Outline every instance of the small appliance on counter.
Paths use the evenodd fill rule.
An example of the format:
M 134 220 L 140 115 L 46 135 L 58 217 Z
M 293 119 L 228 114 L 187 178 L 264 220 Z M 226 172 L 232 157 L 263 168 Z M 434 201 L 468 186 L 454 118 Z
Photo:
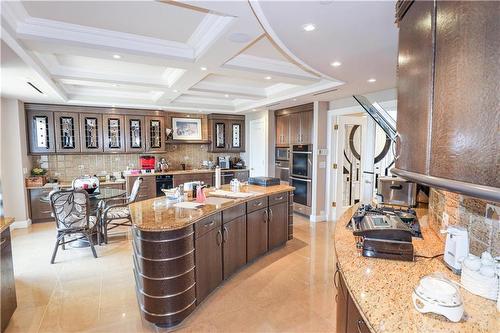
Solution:
M 403 206 L 412 207 L 416 206 L 417 188 L 417 184 L 398 177 L 378 177 L 377 195 L 377 199 L 380 204 L 396 205 Z
M 168 163 L 166 159 L 162 157 L 158 163 L 158 171 L 165 172 L 167 171 L 169 167 Z
M 218 159 L 218 166 L 222 169 L 230 169 L 230 157 L 228 156 L 219 156 Z
M 156 163 L 156 159 L 155 156 L 144 155 L 139 157 L 139 166 L 141 170 L 145 170 L 146 173 L 149 173 L 154 172 Z
M 431 274 L 421 278 L 418 284 L 414 289 L 412 294 L 412 298 L 415 309 L 422 313 L 428 313 L 430 312 L 445 316 L 448 319 L 453 322 L 459 322 L 464 314 L 464 307 L 461 295 L 457 285 L 445 277 L 438 274 Z
M 462 261 L 468 256 L 469 252 L 469 241 L 467 229 L 463 227 L 459 226 L 449 226 L 446 230 L 442 230 L 441 233 L 446 233 L 447 235 L 445 245 L 444 258 L 443 258 L 446 265 L 448 267 L 456 274 L 460 274 L 462 267 Z
M 496 260 L 492 256 L 489 252 L 483 252 L 480 258 L 470 253 L 465 259 L 462 264 L 461 278 L 460 282 L 465 289 L 474 294 L 491 300 L 497 300 L 500 296 L 500 267 Z
M 248 184 L 261 186 L 265 186 L 265 187 L 269 186 L 280 185 L 280 180 L 279 178 L 271 177 L 250 177 L 248 180 Z
M 412 242 L 412 237 L 415 233 L 411 227 L 406 223 L 394 212 L 388 212 L 381 209 L 374 208 L 369 205 L 362 205 L 354 215 L 349 224 L 356 239 L 356 246 L 360 249 L 363 256 L 408 261 L 414 261 L 414 250 Z
M 235 169 L 244 169 L 245 167 L 245 163 L 241 158 L 237 157 L 232 157 L 230 161 L 230 168 Z

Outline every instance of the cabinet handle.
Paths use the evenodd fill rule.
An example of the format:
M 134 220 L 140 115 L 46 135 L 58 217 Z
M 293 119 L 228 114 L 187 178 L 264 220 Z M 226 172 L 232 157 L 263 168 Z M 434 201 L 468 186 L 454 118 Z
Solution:
M 222 234 L 220 230 L 217 231 L 216 240 L 217 246 L 220 246 L 222 243 L 223 238 Z M 219 239 L 220 236 L 220 241 Z
M 267 223 L 268 217 L 268 211 L 266 210 L 264 210 L 264 217 L 265 215 L 264 219 L 264 223 Z
M 283 196 L 281 196 L 275 199 L 276 200 L 282 200 L 283 198 Z
M 215 223 L 215 221 L 213 220 L 209 223 L 204 224 L 204 227 L 208 227 L 214 225 Z
M 360 324 L 366 325 L 364 321 L 360 319 L 358 320 L 357 320 L 356 324 L 358 332 L 358 333 L 362 333 L 360 325 L 362 325 Z
M 226 227 L 223 227 L 223 235 L 222 240 L 224 243 L 227 242 L 228 238 L 228 231 Z M 224 235 L 225 233 L 225 237 Z
M 339 287 L 337 284 L 337 277 L 339 273 L 339 272 L 338 268 L 337 268 L 334 274 L 334 285 L 337 289 L 338 291 Z
M 1 240 L 0 245 L 1 247 L 7 240 L 7 238 L 5 238 Z
M 263 204 L 260 200 L 259 202 L 254 202 L 253 206 L 254 204 L 254 208 L 255 207 L 261 206 Z
M 273 219 L 273 212 L 271 208 L 269 208 L 269 220 L 272 221 Z

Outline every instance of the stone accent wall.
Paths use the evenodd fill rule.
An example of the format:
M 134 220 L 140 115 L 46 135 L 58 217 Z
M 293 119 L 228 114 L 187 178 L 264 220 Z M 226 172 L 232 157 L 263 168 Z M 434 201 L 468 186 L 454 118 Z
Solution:
M 167 152 L 159 154 L 99 154 L 89 155 L 85 154 L 77 155 L 52 155 L 32 156 L 33 166 L 39 166 L 48 170 L 48 176 L 57 178 L 61 181 L 69 181 L 78 176 L 88 174 L 92 175 L 104 172 L 110 174 L 114 172 L 123 171 L 128 168 L 135 169 L 139 168 L 139 156 L 144 155 L 154 155 L 158 161 L 161 157 L 165 157 L 169 163 L 170 169 L 178 170 L 181 169 L 181 163 L 185 163 L 188 169 L 196 168 L 200 168 L 203 160 L 210 160 L 216 164 L 218 155 L 228 155 L 231 157 L 239 157 L 240 153 L 232 153 L 216 154 L 208 152 L 208 146 L 197 144 L 185 144 L 175 145 L 171 144 L 167 146 Z
M 449 215 L 448 225 L 459 225 L 467 228 L 469 233 L 470 247 L 470 252 L 476 255 L 480 255 L 483 251 L 488 251 L 494 256 L 500 256 L 500 206 L 497 204 L 450 192 L 435 189 L 431 189 L 429 204 L 429 223 L 431 227 L 439 236 L 445 242 L 446 235 L 439 232 L 442 226 L 443 218 L 443 212 Z

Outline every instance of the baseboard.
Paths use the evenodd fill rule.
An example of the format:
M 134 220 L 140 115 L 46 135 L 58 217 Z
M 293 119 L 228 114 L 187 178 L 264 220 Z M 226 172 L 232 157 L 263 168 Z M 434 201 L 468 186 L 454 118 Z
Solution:
M 327 221 L 327 219 L 326 215 L 310 215 L 310 221 L 313 222 L 320 222 Z
M 20 221 L 16 221 L 11 224 L 10 227 L 11 230 L 16 229 L 24 228 L 28 228 L 32 223 L 31 219 L 27 219 L 29 220 Z

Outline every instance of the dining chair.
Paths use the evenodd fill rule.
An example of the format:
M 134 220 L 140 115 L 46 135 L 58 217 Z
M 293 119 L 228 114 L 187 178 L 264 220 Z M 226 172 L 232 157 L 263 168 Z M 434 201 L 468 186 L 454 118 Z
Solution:
M 72 188 L 75 189 L 90 189 L 94 188 L 96 192 L 97 191 L 99 190 L 100 183 L 98 178 L 94 176 L 80 176 L 72 180 Z M 94 186 L 95 183 L 95 188 Z
M 101 220 L 101 227 L 103 234 L 104 242 L 108 244 L 108 231 L 121 226 L 132 226 L 130 212 L 128 205 L 136 201 L 143 179 L 142 177 L 138 177 L 134 183 L 130 195 L 127 197 L 113 198 L 106 201 L 102 207 Z
M 97 217 L 90 216 L 89 201 L 89 195 L 85 190 L 77 189 L 71 189 L 69 190 L 58 190 L 51 193 L 49 198 L 53 215 L 56 221 L 57 233 L 57 238 L 51 261 L 52 265 L 55 261 L 58 248 L 61 245 L 65 250 L 65 245 L 75 241 L 84 239 L 88 241 L 94 257 L 97 257 L 92 238 L 93 233 L 95 233 L 95 228 L 97 224 Z M 80 235 L 80 236 L 69 240 L 65 239 L 65 236 Z

